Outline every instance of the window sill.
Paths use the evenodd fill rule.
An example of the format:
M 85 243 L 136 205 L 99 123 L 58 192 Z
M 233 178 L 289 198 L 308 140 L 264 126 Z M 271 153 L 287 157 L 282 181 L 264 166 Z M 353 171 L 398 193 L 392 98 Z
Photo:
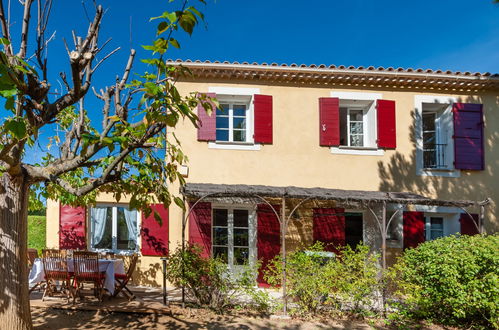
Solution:
M 384 154 L 384 150 L 371 147 L 354 147 L 341 146 L 337 147 L 331 147 L 331 153 L 334 154 L 343 154 L 356 155 L 377 156 L 383 156 Z
M 253 151 L 257 151 L 261 150 L 261 145 L 259 144 L 247 143 L 241 143 L 221 142 L 208 142 L 208 148 L 212 149 L 231 150 L 240 150 Z
M 436 169 L 438 168 L 419 168 L 417 174 L 421 176 L 425 176 L 446 177 L 460 177 L 460 170 L 444 168 Z

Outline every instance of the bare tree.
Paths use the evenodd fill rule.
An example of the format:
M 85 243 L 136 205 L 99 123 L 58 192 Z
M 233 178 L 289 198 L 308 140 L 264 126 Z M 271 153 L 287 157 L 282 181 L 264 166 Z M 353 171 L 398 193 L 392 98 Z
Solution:
M 28 329 L 32 327 L 28 297 L 26 256 L 27 242 L 27 216 L 29 191 L 34 187 L 41 189 L 46 197 L 58 198 L 65 203 L 76 204 L 91 202 L 100 190 L 112 191 L 118 200 L 123 193 L 131 195 L 131 208 L 143 208 L 155 196 L 159 201 L 168 204 L 171 199 L 165 183 L 182 178 L 177 171 L 177 165 L 186 161 L 177 141 L 164 138 L 167 126 L 174 127 L 181 118 L 188 118 L 195 126 L 198 120 L 193 110 L 199 103 L 211 110 L 214 101 L 197 92 L 182 97 L 175 87 L 176 78 L 186 71 L 166 65 L 161 58 L 170 46 L 179 47 L 178 41 L 171 36 L 174 30 L 184 30 L 190 34 L 203 15 L 184 0 L 180 9 L 154 18 L 159 22 L 156 38 L 151 46 L 146 46 L 157 56 L 144 61 L 151 65 L 153 73 L 145 73 L 138 79 L 129 81 L 136 51 L 131 51 L 123 73 L 107 87 L 98 91 L 92 89 L 92 77 L 98 67 L 116 50 L 103 55 L 102 50 L 106 43 L 99 44 L 100 29 L 105 10 L 100 6 L 95 6 L 95 14 L 84 37 L 73 32 L 73 40 L 65 44 L 71 72 L 60 72 L 60 78 L 65 91 L 54 94 L 49 78 L 47 48 L 53 36 L 46 30 L 52 7 L 52 0 L 20 0 L 23 11 L 21 32 L 17 39 L 11 35 L 10 2 L 0 1 L 0 20 L 3 36 L 0 42 L 3 46 L 0 56 L 0 94 L 5 100 L 5 113 L 0 124 L 0 265 L 0 325 L 6 329 Z M 55 124 L 63 131 L 63 138 L 55 134 L 50 140 L 57 145 L 57 151 L 48 152 L 40 164 L 31 164 L 24 161 L 26 153 L 39 143 L 39 133 L 42 128 L 53 129 Z M 83 100 L 93 94 L 103 103 L 99 110 L 89 108 L 88 112 L 102 114 L 98 123 L 94 123 L 87 114 Z M 166 148 L 168 161 L 156 153 L 157 148 Z M 36 31 L 34 41 L 28 40 L 32 31 Z M 181 204 L 180 198 L 174 197 L 175 202 Z

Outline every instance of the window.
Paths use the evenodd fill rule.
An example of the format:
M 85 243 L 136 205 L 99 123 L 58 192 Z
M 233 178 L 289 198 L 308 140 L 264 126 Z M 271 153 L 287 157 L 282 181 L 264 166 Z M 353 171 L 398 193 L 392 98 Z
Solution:
M 365 147 L 376 148 L 376 140 L 375 121 L 373 101 L 350 100 L 340 99 L 340 146 L 349 147 Z
M 454 177 L 458 177 L 461 173 L 454 166 L 454 136 L 452 105 L 458 101 L 454 98 L 437 96 L 417 95 L 415 98 L 415 118 L 414 116 L 416 135 L 416 166 L 417 174 L 422 175 Z
M 91 249 L 99 251 L 126 252 L 131 252 L 137 250 L 138 224 L 138 212 L 135 210 L 130 210 L 124 206 L 109 206 L 104 205 L 91 208 L 90 213 L 90 235 Z
M 362 213 L 345 213 L 345 244 L 349 246 L 353 249 L 360 243 L 363 241 L 363 220 Z
M 444 218 L 442 217 L 426 217 L 425 220 L 425 234 L 426 240 L 433 240 L 442 237 L 444 237 Z
M 213 208 L 213 215 L 212 238 L 212 256 L 219 258 L 228 264 L 230 268 L 235 266 L 253 263 L 255 251 L 255 241 L 252 239 L 254 231 L 253 217 L 249 209 L 237 208 Z
M 225 142 L 250 142 L 247 121 L 248 123 L 249 111 L 249 106 L 241 100 L 240 101 L 224 102 L 223 100 L 223 96 L 220 96 L 220 107 L 216 111 L 216 141 Z
M 436 103 L 423 103 L 422 122 L 422 141 L 423 163 L 423 168 L 430 169 L 446 169 L 450 167 L 448 160 L 448 155 L 451 151 L 447 150 L 448 133 L 447 135 L 448 126 L 445 124 L 446 117 L 445 111 L 449 105 L 447 104 L 444 105 Z

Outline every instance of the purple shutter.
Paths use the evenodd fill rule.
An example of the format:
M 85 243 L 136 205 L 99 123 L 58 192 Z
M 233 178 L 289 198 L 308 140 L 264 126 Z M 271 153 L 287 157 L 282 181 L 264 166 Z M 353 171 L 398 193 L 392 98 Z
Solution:
M 474 235 L 479 234 L 478 226 L 479 220 L 479 215 L 477 214 L 471 214 L 472 218 L 469 217 L 471 216 L 465 213 L 462 213 L 459 220 L 460 222 L 460 229 L 461 235 Z
M 280 235 L 280 223 L 274 211 L 266 204 L 259 204 L 257 208 L 257 257 L 261 264 L 257 280 L 258 284 L 264 287 L 269 287 L 268 283 L 264 279 L 264 272 L 267 268 L 270 261 L 278 255 L 279 255 L 281 246 Z M 280 208 L 281 207 L 273 205 L 274 208 L 279 215 Z
M 340 143 L 340 135 L 339 112 L 339 98 L 319 98 L 319 126 L 320 146 L 338 146 Z
M 254 143 L 273 144 L 273 101 L 272 96 L 266 95 L 262 95 L 254 94 Z
M 378 139 L 377 143 L 379 148 L 394 149 L 396 148 L 396 120 L 395 101 L 387 100 L 377 100 L 377 127 Z
M 216 141 L 216 112 L 213 108 L 211 115 L 208 115 L 205 109 L 200 105 L 198 105 L 198 118 L 199 120 L 198 125 L 199 125 L 197 133 L 197 141 Z M 207 96 L 212 97 L 216 97 L 216 93 L 206 93 Z
M 414 248 L 425 241 L 425 236 L 424 232 L 425 226 L 424 212 L 416 212 L 404 211 L 403 214 L 403 245 L 404 249 L 409 248 Z
M 325 250 L 338 253 L 337 247 L 345 246 L 345 223 L 344 208 L 313 208 L 313 242 L 321 242 L 325 244 Z
M 454 164 L 456 169 L 469 170 L 484 170 L 484 156 L 483 121 L 483 104 L 457 103 L 453 104 L 454 126 L 454 145 L 455 157 Z
M 71 249 L 82 250 L 86 249 L 86 211 L 85 207 L 75 207 L 64 205 L 60 205 L 60 213 L 59 236 L 59 249 Z
M 147 217 L 142 213 L 142 222 L 140 236 L 141 234 L 141 254 L 147 256 L 164 256 L 168 255 L 169 233 L 169 219 L 168 208 L 165 208 L 163 204 L 152 204 L 150 206 L 152 213 Z M 161 225 L 157 220 L 154 211 L 161 219 Z
M 189 240 L 190 244 L 195 244 L 202 248 L 202 256 L 208 259 L 211 255 L 211 238 L 212 216 L 211 203 L 207 202 L 202 202 L 195 205 L 195 206 L 191 211 L 189 218 Z M 189 206 L 191 209 L 194 204 L 190 202 Z

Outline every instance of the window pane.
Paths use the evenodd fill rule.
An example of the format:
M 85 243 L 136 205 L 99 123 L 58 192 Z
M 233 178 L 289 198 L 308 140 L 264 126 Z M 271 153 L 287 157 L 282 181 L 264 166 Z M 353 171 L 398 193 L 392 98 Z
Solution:
M 239 210 L 235 209 L 233 215 L 234 213 L 234 227 L 248 227 L 248 210 Z
M 213 249 L 213 257 L 221 259 L 223 262 L 228 263 L 228 248 L 226 247 L 222 247 L 214 246 Z
M 213 245 L 228 245 L 228 228 L 224 228 L 217 227 L 213 228 Z
M 228 129 L 229 127 L 229 117 L 223 117 L 217 116 L 216 121 L 216 127 L 217 129 L 224 128 Z
M 354 248 L 363 241 L 363 219 L 361 213 L 349 213 L 345 215 L 345 243 L 351 247 Z
M 246 119 L 244 118 L 233 118 L 233 128 L 236 129 L 245 129 L 246 127 Z
M 239 142 L 245 142 L 246 140 L 246 131 L 244 130 L 234 130 L 233 133 L 233 140 Z
M 248 246 L 249 236 L 248 229 L 234 229 L 234 246 Z
M 229 132 L 230 131 L 226 130 L 217 129 L 216 132 L 216 140 L 219 141 L 229 141 Z
M 228 115 L 228 113 L 229 105 L 227 104 L 220 104 L 220 108 L 217 108 L 216 113 L 217 117 L 219 115 Z
M 234 264 L 237 265 L 242 265 L 247 264 L 249 256 L 249 249 L 247 248 L 234 248 Z
M 92 240 L 93 248 L 98 249 L 112 249 L 112 207 L 96 207 L 91 209 L 91 220 Z
M 430 220 L 431 229 L 430 230 L 430 237 L 432 240 L 438 238 L 443 237 L 443 218 L 439 217 L 431 217 Z
M 363 111 L 361 110 L 350 110 L 350 121 L 363 121 Z
M 225 226 L 225 228 L 228 224 L 228 210 L 226 209 L 214 209 L 213 212 L 214 217 L 213 224 L 215 226 Z
M 233 115 L 236 116 L 245 116 L 246 114 L 246 106 L 244 105 L 234 105 L 233 108 Z
M 361 122 L 351 122 L 350 125 L 350 134 L 362 134 L 363 132 L 363 123 Z
M 135 210 L 129 210 L 123 207 L 117 207 L 117 249 L 122 250 L 136 250 L 137 230 L 137 214 Z
M 350 138 L 350 145 L 353 146 L 363 146 L 363 135 L 351 135 Z
M 435 131 L 435 116 L 437 116 L 433 113 L 428 113 L 424 114 L 423 112 L 423 131 Z

